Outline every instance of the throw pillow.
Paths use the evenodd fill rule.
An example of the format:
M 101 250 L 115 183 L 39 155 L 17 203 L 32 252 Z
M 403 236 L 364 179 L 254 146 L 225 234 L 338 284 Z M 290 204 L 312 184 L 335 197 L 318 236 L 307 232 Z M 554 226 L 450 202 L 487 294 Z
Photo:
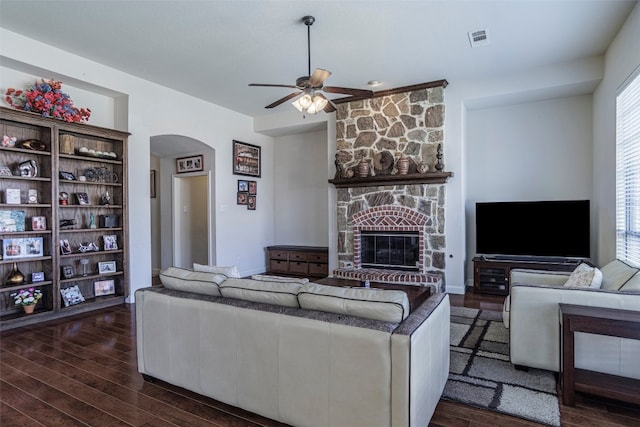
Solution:
M 563 286 L 568 287 L 579 287 L 600 288 L 602 281 L 602 272 L 596 268 L 592 267 L 582 262 L 571 274 Z
M 638 268 L 632 267 L 617 259 L 602 267 L 603 279 L 602 288 L 608 290 L 620 290 L 639 270 Z
M 408 316 L 410 311 L 408 298 L 405 292 L 398 290 L 390 290 L 370 288 L 346 288 L 309 283 L 305 285 L 297 296 L 301 307 L 308 309 L 322 311 L 396 323 L 400 323 Z
M 304 284 L 309 283 L 309 279 L 307 278 L 284 277 L 280 276 L 262 275 L 252 275 L 250 279 L 261 281 L 271 282 L 292 283 L 297 283 Z
M 299 307 L 297 295 L 303 285 L 298 283 L 276 282 L 270 282 L 247 279 L 229 278 L 220 285 L 220 291 L 223 297 L 282 306 L 298 308 Z
M 212 266 L 195 263 L 193 265 L 193 270 L 199 272 L 204 272 L 217 274 L 221 274 L 227 277 L 232 278 L 239 278 L 240 276 L 237 266 L 233 265 L 234 266 Z
M 162 284 L 167 288 L 182 291 L 215 296 L 221 296 L 218 285 L 225 280 L 225 276 L 217 274 L 202 272 L 197 272 L 185 269 L 174 267 L 170 267 L 160 273 L 160 279 Z

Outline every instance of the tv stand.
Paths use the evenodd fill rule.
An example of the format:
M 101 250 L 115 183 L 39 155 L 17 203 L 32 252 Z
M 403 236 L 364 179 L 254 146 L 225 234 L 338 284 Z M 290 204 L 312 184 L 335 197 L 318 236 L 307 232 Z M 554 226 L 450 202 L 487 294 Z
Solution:
M 586 260 L 578 259 L 558 257 L 539 258 L 541 257 L 501 256 L 477 256 L 473 258 L 474 280 L 474 292 L 486 294 L 503 295 L 508 295 L 510 286 L 510 273 L 512 269 L 520 268 L 529 269 L 557 271 L 573 271 L 579 264 Z

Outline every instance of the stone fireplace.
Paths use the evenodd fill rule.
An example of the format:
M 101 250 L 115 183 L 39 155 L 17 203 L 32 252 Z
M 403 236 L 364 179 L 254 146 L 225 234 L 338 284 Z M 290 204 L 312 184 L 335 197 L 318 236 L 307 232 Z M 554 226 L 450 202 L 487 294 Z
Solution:
M 442 163 L 436 168 L 444 142 L 444 90 L 446 80 L 368 99 L 339 104 L 337 114 L 337 129 L 336 178 L 330 181 L 337 187 L 338 268 L 332 272 L 335 277 L 396 283 L 430 286 L 437 292 L 443 291 L 446 245 L 444 230 L 446 182 L 451 173 L 442 172 Z M 400 174 L 396 165 L 401 156 L 409 158 L 410 166 L 407 174 Z M 371 172 L 366 176 L 359 176 L 358 164 L 364 160 L 369 163 Z M 408 254 L 398 252 L 399 246 L 407 247 Z M 371 252 L 380 256 L 371 261 Z M 388 255 L 393 245 L 393 261 Z M 374 240 L 369 236 L 376 234 L 381 238 Z M 383 153 L 386 164 L 381 163 Z M 389 164 L 389 159 L 393 159 L 392 168 Z

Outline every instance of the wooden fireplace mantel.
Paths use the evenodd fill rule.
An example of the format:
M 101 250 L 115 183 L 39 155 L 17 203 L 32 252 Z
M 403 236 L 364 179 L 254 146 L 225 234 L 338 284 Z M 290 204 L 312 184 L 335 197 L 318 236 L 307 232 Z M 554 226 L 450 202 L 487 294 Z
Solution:
M 335 185 L 336 188 L 367 187 L 389 185 L 401 185 L 424 184 L 439 184 L 446 183 L 449 177 L 453 176 L 453 172 L 435 172 L 431 173 L 419 174 L 419 173 L 403 175 L 398 174 L 394 175 L 380 175 L 365 177 L 342 178 L 329 180 L 328 182 Z

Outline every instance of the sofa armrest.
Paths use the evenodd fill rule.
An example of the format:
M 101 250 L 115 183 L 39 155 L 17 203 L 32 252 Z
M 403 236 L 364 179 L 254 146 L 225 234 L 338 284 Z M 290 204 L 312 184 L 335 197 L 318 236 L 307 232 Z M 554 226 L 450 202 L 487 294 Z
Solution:
M 560 342 L 559 338 L 560 322 L 558 303 L 562 303 L 640 311 L 640 292 L 627 293 L 588 288 L 572 288 L 517 284 L 511 287 L 510 296 L 510 359 L 513 364 L 559 372 Z M 579 334 L 576 338 L 576 367 L 623 376 L 637 378 L 640 374 L 640 367 L 635 356 L 640 350 L 640 341 L 587 334 Z
M 568 279 L 571 273 L 571 272 L 552 271 L 525 269 L 513 269 L 510 273 L 510 285 L 519 284 L 532 284 L 546 286 L 562 286 Z

